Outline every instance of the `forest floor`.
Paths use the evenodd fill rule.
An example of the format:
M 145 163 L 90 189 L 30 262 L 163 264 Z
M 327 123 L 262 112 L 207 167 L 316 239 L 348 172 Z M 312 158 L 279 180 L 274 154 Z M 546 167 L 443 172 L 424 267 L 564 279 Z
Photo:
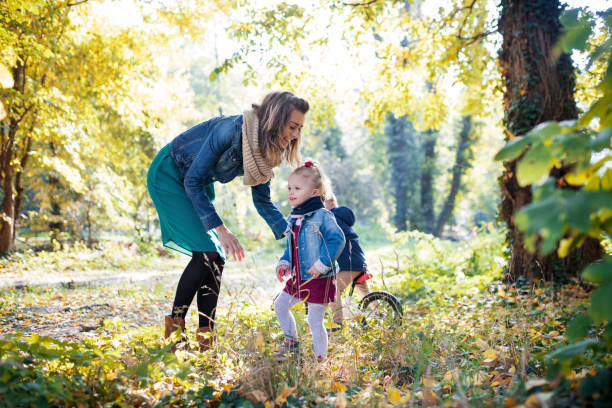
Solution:
M 404 322 L 377 332 L 367 332 L 348 320 L 344 330 L 330 336 L 329 358 L 320 364 L 312 356 L 309 333 L 303 309 L 294 310 L 303 347 L 297 360 L 274 358 L 282 339 L 272 308 L 272 298 L 282 287 L 274 277 L 275 255 L 251 254 L 241 263 L 230 261 L 224 270 L 215 347 L 206 353 L 183 351 L 170 354 L 161 339 L 161 323 L 170 306 L 186 257 L 141 256 L 128 249 L 64 251 L 4 259 L 0 266 L 0 394 L 0 403 L 9 406 L 204 406 L 235 407 L 458 406 L 553 406 L 562 398 L 575 404 L 576 398 L 552 392 L 560 384 L 546 380 L 545 354 L 565 343 L 563 333 L 571 316 L 584 309 L 588 293 L 576 283 L 556 285 L 539 282 L 512 286 L 499 283 L 501 248 L 495 235 L 465 243 L 448 243 L 413 235 L 407 242 L 396 242 L 367 253 L 374 273 L 371 288 L 392 291 L 403 303 Z M 187 334 L 193 345 L 196 311 L 191 309 L 187 319 Z M 590 374 L 591 366 L 568 374 L 577 380 Z

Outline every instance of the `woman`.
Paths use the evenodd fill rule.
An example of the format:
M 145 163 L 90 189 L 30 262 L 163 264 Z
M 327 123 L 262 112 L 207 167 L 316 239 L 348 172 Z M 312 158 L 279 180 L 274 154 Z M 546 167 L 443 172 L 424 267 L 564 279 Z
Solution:
M 186 313 L 196 293 L 199 316 L 199 325 L 196 336 L 201 352 L 211 347 L 212 337 L 207 334 L 213 330 L 215 313 L 226 252 L 231 253 L 235 260 L 243 260 L 244 252 L 238 240 L 221 220 L 212 203 L 214 196 L 213 182 L 227 183 L 239 175 L 243 175 L 243 184 L 251 187 L 253 202 L 259 214 L 269 225 L 277 239 L 282 237 L 287 227 L 286 220 L 270 199 L 270 180 L 274 175 L 272 170 L 284 161 L 290 164 L 298 164 L 300 136 L 305 116 L 309 109 L 308 102 L 288 92 L 274 92 L 265 96 L 260 106 L 255 104 L 241 115 L 217 117 L 195 126 L 178 136 L 157 154 L 148 172 L 147 181 L 149 192 L 159 215 L 163 245 L 192 256 L 179 281 L 171 315 L 165 317 L 165 339 L 178 329 L 184 332 Z

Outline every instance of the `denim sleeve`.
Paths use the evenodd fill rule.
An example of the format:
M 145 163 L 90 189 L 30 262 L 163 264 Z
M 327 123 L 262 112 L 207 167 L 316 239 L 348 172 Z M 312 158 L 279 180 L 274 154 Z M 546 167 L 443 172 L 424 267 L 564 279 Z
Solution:
M 184 181 L 184 185 L 186 192 L 192 203 L 203 225 L 207 230 L 211 230 L 223 223 L 216 211 L 207 193 L 207 189 L 204 181 L 213 169 L 222 153 L 231 145 L 231 138 L 226 135 L 222 128 L 218 128 L 219 133 L 216 132 L 210 135 L 204 142 L 192 164 L 186 173 Z
M 344 248 L 345 242 L 345 238 L 341 229 L 338 225 L 334 216 L 330 213 L 325 213 L 320 228 L 323 239 L 320 251 L 320 260 L 326 267 L 331 267 Z
M 272 203 L 270 195 L 270 179 L 266 183 L 260 184 L 252 187 L 252 196 L 254 205 L 257 211 L 260 215 L 267 223 L 272 230 L 276 239 L 282 238 L 287 228 L 287 223 L 284 217 L 278 208 Z
M 290 263 L 289 250 L 290 249 L 286 246 L 285 250 L 283 254 L 280 259 L 280 261 L 285 261 L 289 263 Z

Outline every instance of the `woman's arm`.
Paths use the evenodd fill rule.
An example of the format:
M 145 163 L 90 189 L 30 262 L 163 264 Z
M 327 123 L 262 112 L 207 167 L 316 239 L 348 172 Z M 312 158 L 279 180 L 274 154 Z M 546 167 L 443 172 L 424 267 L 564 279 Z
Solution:
M 287 224 L 286 220 L 278 208 L 272 203 L 270 195 L 270 186 L 271 180 L 269 180 L 265 183 L 258 185 L 252 187 L 252 197 L 254 205 L 259 214 L 267 223 L 272 230 L 276 239 L 282 238 L 287 228 Z
M 223 224 L 223 223 L 206 192 L 206 185 L 204 181 L 210 174 L 222 153 L 231 145 L 231 138 L 226 135 L 223 128 L 221 127 L 208 137 L 203 143 L 196 157 L 193 161 L 185 176 L 184 183 L 185 190 L 193 205 L 202 223 L 207 230 L 211 230 Z
M 215 229 L 219 239 L 226 253 L 231 253 L 236 261 L 244 259 L 244 252 L 238 240 L 225 225 L 217 213 L 206 191 L 207 184 L 203 181 L 207 179 L 222 153 L 230 147 L 231 143 L 231 132 L 235 126 L 225 127 L 219 126 L 203 143 L 201 148 L 185 176 L 184 183 L 185 190 L 193 205 L 196 212 L 205 228 L 209 230 Z

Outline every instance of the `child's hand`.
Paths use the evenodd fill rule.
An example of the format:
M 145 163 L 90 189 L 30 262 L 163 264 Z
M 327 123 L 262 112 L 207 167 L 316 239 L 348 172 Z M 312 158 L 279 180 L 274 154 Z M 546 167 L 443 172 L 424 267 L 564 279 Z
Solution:
M 316 267 L 312 266 L 308 271 L 308 275 L 309 273 L 313 278 L 317 278 L 318 277 L 322 274 Z
M 289 275 L 290 271 L 288 266 L 281 264 L 277 266 L 276 270 L 277 280 L 282 283 L 283 281 L 284 276 Z

